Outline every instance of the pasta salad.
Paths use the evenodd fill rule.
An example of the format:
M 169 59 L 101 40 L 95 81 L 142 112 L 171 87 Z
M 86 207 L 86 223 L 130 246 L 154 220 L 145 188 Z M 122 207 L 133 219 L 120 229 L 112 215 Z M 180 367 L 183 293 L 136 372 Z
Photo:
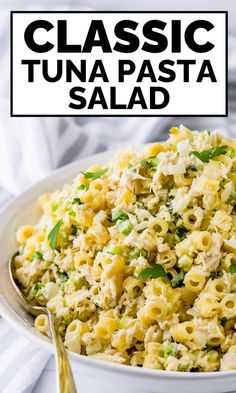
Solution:
M 30 302 L 46 306 L 56 317 L 64 344 L 70 351 L 117 363 L 162 370 L 169 370 L 187 372 L 236 370 L 236 142 L 209 130 L 198 132 L 180 126 L 171 128 L 169 139 L 164 143 L 156 143 L 147 147 L 142 152 L 132 149 L 118 153 L 107 165 L 90 167 L 88 171 L 79 173 L 75 179 L 60 190 L 39 197 L 38 204 L 41 211 L 41 217 L 36 225 L 24 225 L 17 229 L 16 238 L 19 246 L 14 262 L 16 280 Z M 49 336 L 49 324 L 46 315 L 39 315 L 34 322 L 38 332 Z

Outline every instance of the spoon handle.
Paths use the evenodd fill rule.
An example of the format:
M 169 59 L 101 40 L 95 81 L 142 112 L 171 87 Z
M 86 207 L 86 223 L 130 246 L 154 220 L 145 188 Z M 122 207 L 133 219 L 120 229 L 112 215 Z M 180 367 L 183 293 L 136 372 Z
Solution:
M 50 326 L 52 337 L 53 342 L 55 343 L 56 355 L 57 379 L 57 393 L 77 393 L 74 380 L 72 372 L 68 358 L 67 353 L 57 327 L 56 321 L 52 313 L 48 312 Z

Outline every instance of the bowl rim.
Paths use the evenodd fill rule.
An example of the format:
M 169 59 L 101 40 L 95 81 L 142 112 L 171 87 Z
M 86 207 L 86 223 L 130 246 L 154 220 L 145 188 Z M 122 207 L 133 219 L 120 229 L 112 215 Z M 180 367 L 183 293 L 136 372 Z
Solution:
M 86 365 L 109 371 L 114 372 L 141 377 L 146 377 L 168 379 L 192 379 L 196 380 L 205 379 L 216 379 L 228 377 L 231 377 L 235 374 L 236 370 L 204 372 L 198 372 L 194 373 L 186 372 L 163 370 L 150 369 L 142 367 L 138 367 L 127 365 L 119 364 L 95 358 L 95 357 L 78 354 L 68 351 L 69 356 L 71 360 L 77 363 L 82 363 Z M 115 152 L 114 150 L 109 150 L 104 152 L 91 155 L 84 157 L 62 167 L 56 169 L 39 181 L 28 187 L 21 193 L 6 203 L 4 207 L 0 209 L 0 223 L 3 215 L 9 216 L 7 220 L 11 219 L 9 213 L 14 206 L 19 205 L 17 209 L 19 211 L 21 204 L 24 203 L 27 198 L 32 201 L 40 195 L 40 189 L 44 186 L 50 190 L 50 180 L 55 179 L 59 188 L 62 181 L 70 181 L 73 177 L 71 172 L 77 168 L 79 173 L 79 167 L 86 163 L 87 160 L 91 160 L 98 159 L 98 164 L 105 164 L 105 160 L 110 159 Z M 14 328 L 18 331 L 25 337 L 31 340 L 40 348 L 42 348 L 48 352 L 52 353 L 55 351 L 51 340 L 44 337 L 37 333 L 36 330 L 31 330 L 22 324 L 7 311 L 10 307 L 0 288 L 0 312 L 2 317 Z M 64 180 L 59 178 L 66 178 L 69 180 Z M 32 193 L 31 197 L 29 199 L 29 193 Z

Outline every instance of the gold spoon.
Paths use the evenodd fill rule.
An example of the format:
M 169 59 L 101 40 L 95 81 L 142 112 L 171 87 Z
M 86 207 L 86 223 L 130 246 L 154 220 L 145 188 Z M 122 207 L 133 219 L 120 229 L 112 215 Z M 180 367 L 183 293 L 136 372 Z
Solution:
M 10 259 L 9 264 L 9 274 L 12 285 L 17 293 L 20 302 L 27 312 L 28 312 L 34 316 L 37 316 L 41 314 L 46 314 L 48 317 L 50 330 L 51 334 L 51 338 L 54 344 L 55 348 L 56 359 L 57 379 L 57 393 L 76 393 L 76 389 L 73 376 L 70 365 L 66 350 L 59 332 L 54 316 L 46 307 L 40 306 L 32 306 L 25 297 L 15 282 L 13 273 L 14 271 L 14 259 L 16 255 L 15 253 Z

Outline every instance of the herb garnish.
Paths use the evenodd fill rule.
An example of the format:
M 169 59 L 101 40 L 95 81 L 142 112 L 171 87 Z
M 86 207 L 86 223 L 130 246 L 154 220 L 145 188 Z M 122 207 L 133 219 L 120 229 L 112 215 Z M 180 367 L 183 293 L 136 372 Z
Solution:
M 117 225 L 118 223 L 118 228 L 119 232 L 123 233 L 126 236 L 128 236 L 132 231 L 134 227 L 134 225 L 128 220 L 123 221 L 119 220 L 118 219 Z
M 131 255 L 132 258 L 137 259 L 141 256 L 146 257 L 147 257 L 148 253 L 144 248 L 138 249 L 137 247 L 136 249 L 132 251 L 130 255 Z
M 73 199 L 72 204 L 76 204 L 81 205 L 82 203 L 79 197 L 77 197 Z
M 224 327 L 228 320 L 227 317 L 224 317 L 220 318 L 220 325 Z
M 184 227 L 177 227 L 176 230 L 176 234 L 181 240 L 185 238 L 186 237 L 187 229 Z
M 227 152 L 227 146 L 225 145 L 211 149 L 200 152 L 196 151 L 191 151 L 190 154 L 195 156 L 200 160 L 205 163 L 209 163 L 210 160 L 216 157 L 221 155 L 225 155 Z
M 119 220 L 123 221 L 128 219 L 129 218 L 127 213 L 123 211 L 114 211 L 116 212 L 112 212 L 112 221 L 115 222 Z
M 152 266 L 144 269 L 144 270 L 141 271 L 137 277 L 138 280 L 146 279 L 151 278 L 151 279 L 160 277 L 164 277 L 168 279 L 170 279 L 169 278 L 163 267 L 160 265 L 155 264 L 155 265 Z
M 42 289 L 43 289 L 45 285 L 41 282 L 37 282 L 37 284 L 36 282 L 33 289 L 35 293 L 36 293 Z
M 84 190 L 89 188 L 86 186 L 87 185 L 82 184 L 78 186 L 77 189 L 78 190 Z
M 152 171 L 154 171 L 157 167 L 160 162 L 160 156 L 159 158 L 157 154 L 156 156 L 153 156 L 146 159 L 144 159 L 140 162 L 141 166 L 146 166 Z
M 41 252 L 37 251 L 35 251 L 32 258 L 34 261 L 34 259 L 43 260 L 43 254 Z
M 71 227 L 71 234 L 72 236 L 76 236 L 77 235 L 77 231 L 78 229 L 76 225 L 74 224 L 72 224 Z
M 100 178 L 103 175 L 108 171 L 108 168 L 105 168 L 101 170 L 96 172 L 80 172 L 85 176 L 83 177 L 93 180 Z
M 228 269 L 229 273 L 233 274 L 232 275 L 236 273 L 236 265 L 232 264 L 231 264 Z
M 171 284 L 173 288 L 178 288 L 183 286 L 184 284 L 184 272 L 182 271 L 174 277 L 173 278 L 171 281 Z
M 63 220 L 61 218 L 54 227 L 53 227 L 48 236 L 48 239 L 50 243 L 50 247 L 55 250 L 58 245 L 58 237 L 61 226 L 63 224 Z

